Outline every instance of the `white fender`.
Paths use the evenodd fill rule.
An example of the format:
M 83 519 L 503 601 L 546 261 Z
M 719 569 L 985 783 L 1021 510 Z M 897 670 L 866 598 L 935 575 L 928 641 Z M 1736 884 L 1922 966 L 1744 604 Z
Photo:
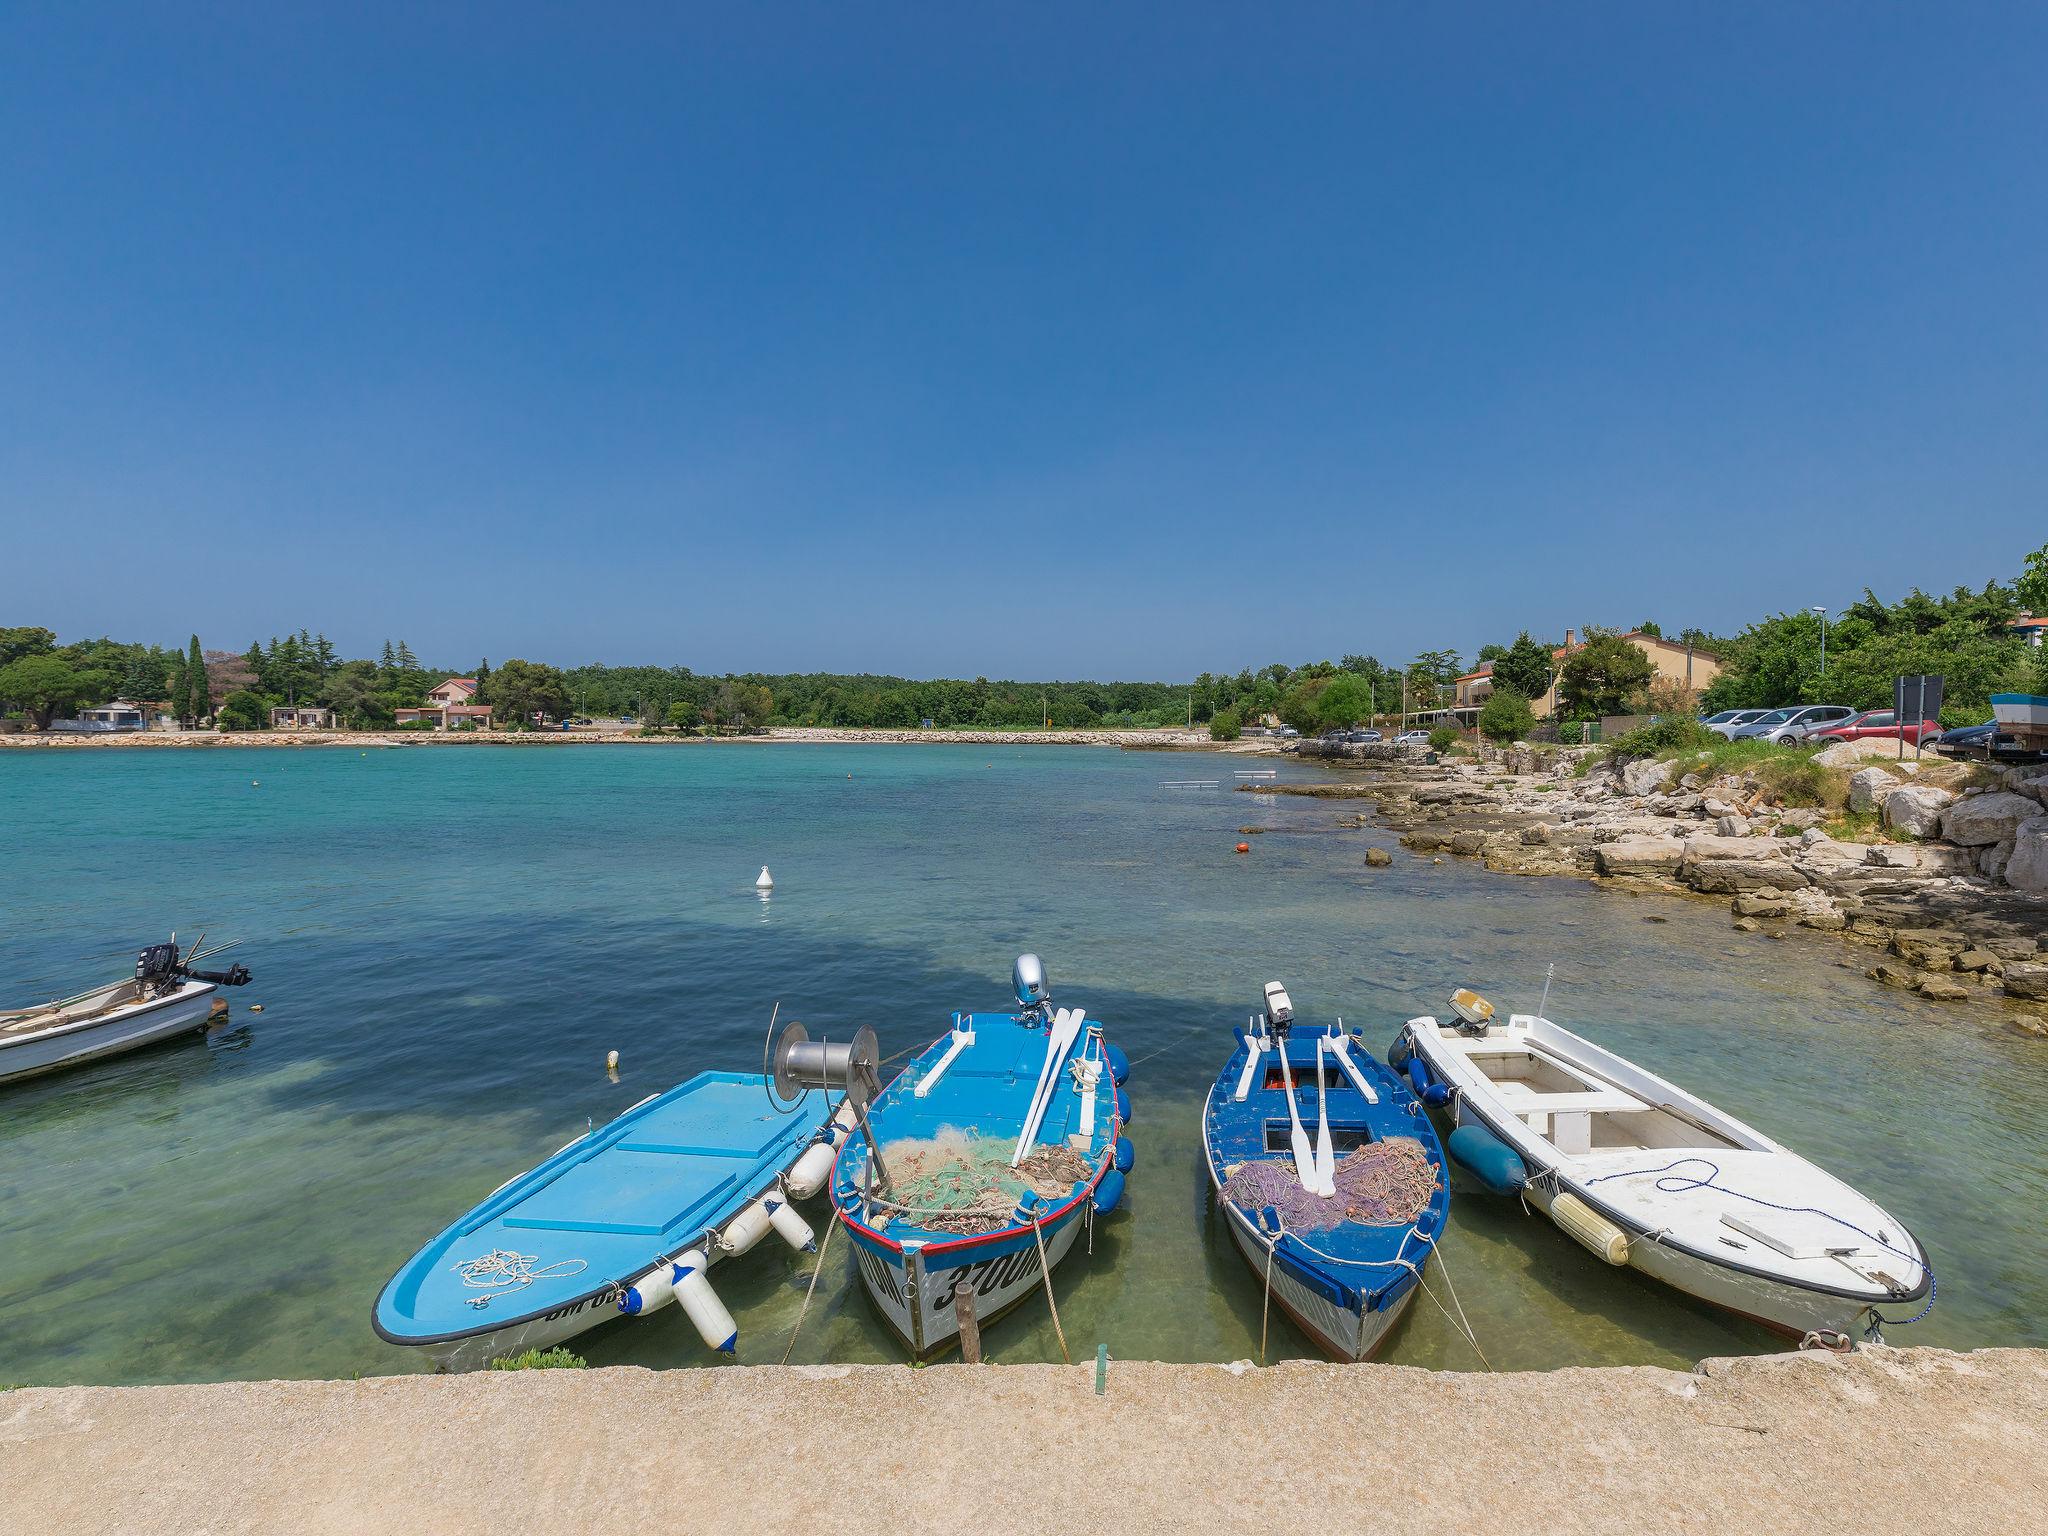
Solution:
M 730 1313 L 719 1299 L 706 1278 L 708 1259 L 701 1249 L 692 1248 L 676 1257 L 671 1276 L 674 1294 L 707 1346 L 730 1355 L 736 1350 L 737 1330 Z
M 638 1316 L 657 1310 L 674 1298 L 671 1261 L 665 1261 L 637 1278 L 621 1292 L 617 1300 L 618 1311 L 627 1316 Z
M 855 1119 L 851 1106 L 842 1106 L 830 1123 L 829 1139 L 814 1143 L 794 1164 L 786 1178 L 786 1185 L 793 1198 L 804 1199 L 817 1193 L 827 1179 L 838 1152 L 854 1125 Z
M 768 1219 L 777 1234 L 791 1246 L 799 1251 L 810 1251 L 815 1248 L 816 1240 L 814 1230 L 786 1197 L 771 1195 L 764 1200 L 768 1207 Z
M 717 1235 L 716 1244 L 723 1254 L 734 1256 L 745 1253 L 769 1231 L 771 1220 L 766 1198 L 756 1200 L 741 1210 Z

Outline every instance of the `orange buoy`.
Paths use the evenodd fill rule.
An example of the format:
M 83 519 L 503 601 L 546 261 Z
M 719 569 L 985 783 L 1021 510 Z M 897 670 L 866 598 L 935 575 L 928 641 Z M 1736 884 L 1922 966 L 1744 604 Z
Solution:
M 1239 854 L 1245 854 L 1249 852 L 1250 846 L 1248 842 L 1241 842 L 1235 844 L 1235 851 Z

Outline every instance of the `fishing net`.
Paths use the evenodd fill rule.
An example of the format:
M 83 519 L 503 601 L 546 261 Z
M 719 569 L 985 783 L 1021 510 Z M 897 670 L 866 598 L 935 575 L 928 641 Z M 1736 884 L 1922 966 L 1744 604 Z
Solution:
M 907 1139 L 883 1144 L 883 1156 L 894 1187 L 887 1199 L 877 1198 L 877 1206 L 887 1219 L 899 1219 L 927 1230 L 959 1235 L 979 1235 L 1009 1226 L 1019 1198 L 1027 1190 L 1045 1199 L 1065 1199 L 1077 1182 L 1091 1175 L 1093 1167 L 1083 1155 L 1064 1145 L 1042 1145 L 1032 1149 L 1014 1170 L 1009 1165 L 1015 1141 L 975 1136 L 948 1128 L 933 1138 Z
M 1289 1157 L 1244 1162 L 1231 1170 L 1222 1188 L 1223 1198 L 1255 1215 L 1264 1207 L 1275 1207 L 1287 1231 L 1321 1231 L 1348 1223 L 1402 1226 L 1413 1222 L 1429 1202 L 1437 1186 L 1437 1174 L 1418 1140 L 1398 1136 L 1361 1145 L 1337 1163 L 1334 1175 L 1336 1196 L 1325 1199 L 1304 1188 Z

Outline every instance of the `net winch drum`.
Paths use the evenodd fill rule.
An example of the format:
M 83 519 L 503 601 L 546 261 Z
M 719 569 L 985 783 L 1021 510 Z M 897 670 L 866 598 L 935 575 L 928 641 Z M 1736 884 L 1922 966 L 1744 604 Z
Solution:
M 1019 954 L 1013 966 L 1013 988 L 1019 1004 L 1028 1011 L 1049 1013 L 1051 1005 L 1049 987 L 1043 965 L 1038 956 L 1032 953 Z
M 812 1041 L 800 1021 L 785 1027 L 769 1053 L 766 1075 L 769 1098 L 779 1109 L 795 1106 L 805 1092 L 816 1089 L 828 1092 L 839 1090 L 843 1096 L 842 1109 L 849 1105 L 866 1138 L 869 1159 L 882 1189 L 890 1189 L 890 1181 L 866 1116 L 866 1106 L 881 1092 L 879 1046 L 872 1027 L 860 1026 L 849 1042 Z
M 1460 1021 L 1459 1027 L 1462 1033 L 1483 1036 L 1495 1014 L 1494 1006 L 1474 991 L 1461 987 L 1450 996 L 1450 1006 Z
M 1284 985 L 1276 980 L 1265 984 L 1263 991 L 1263 1007 L 1270 1035 L 1275 1038 L 1285 1038 L 1293 1020 L 1294 1012 L 1292 1004 Z

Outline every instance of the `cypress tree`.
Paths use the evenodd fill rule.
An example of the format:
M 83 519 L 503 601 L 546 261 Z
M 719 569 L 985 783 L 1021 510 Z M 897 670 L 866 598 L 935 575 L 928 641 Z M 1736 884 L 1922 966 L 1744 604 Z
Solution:
M 210 697 L 206 670 L 199 639 L 194 633 L 190 638 L 186 660 L 186 676 L 187 694 L 184 709 L 189 718 L 195 722 L 210 710 Z

